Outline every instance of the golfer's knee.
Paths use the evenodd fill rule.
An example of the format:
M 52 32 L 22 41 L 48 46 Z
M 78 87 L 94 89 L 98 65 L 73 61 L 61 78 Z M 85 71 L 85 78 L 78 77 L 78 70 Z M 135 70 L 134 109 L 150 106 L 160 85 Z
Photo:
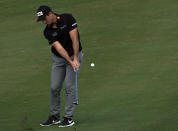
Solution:
M 59 84 L 53 84 L 51 87 L 51 91 L 52 93 L 56 93 L 57 92 L 58 93 L 59 92 L 61 88 Z
M 74 86 L 72 85 L 68 86 L 65 87 L 66 94 L 73 94 L 74 90 Z

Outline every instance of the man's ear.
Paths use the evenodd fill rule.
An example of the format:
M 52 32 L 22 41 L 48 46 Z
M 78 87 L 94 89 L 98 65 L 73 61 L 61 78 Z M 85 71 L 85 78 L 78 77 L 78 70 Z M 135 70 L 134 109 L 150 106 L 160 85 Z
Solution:
M 50 11 L 48 14 L 49 17 L 51 14 L 54 14 Z

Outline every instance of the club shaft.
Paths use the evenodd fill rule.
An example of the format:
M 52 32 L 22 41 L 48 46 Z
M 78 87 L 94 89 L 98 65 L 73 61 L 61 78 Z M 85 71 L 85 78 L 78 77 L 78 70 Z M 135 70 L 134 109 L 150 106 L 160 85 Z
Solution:
M 77 80 L 78 72 L 76 70 L 76 104 L 78 104 L 78 93 Z

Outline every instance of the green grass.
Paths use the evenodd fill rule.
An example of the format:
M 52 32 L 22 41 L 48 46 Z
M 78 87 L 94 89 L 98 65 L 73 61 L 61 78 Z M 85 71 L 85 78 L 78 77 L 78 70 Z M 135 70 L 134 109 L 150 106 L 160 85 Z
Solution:
M 60 130 L 65 131 L 122 131 L 177 131 L 178 115 L 178 81 L 177 83 L 178 75 L 178 38 L 177 40 L 178 32 L 177 26 L 178 20 L 177 14 L 178 10 L 177 6 L 178 1 L 174 0 L 82 0 L 62 0 L 64 1 L 54 0 L 52 3 L 51 0 L 32 0 L 28 1 L 22 0 L 1 0 L 0 3 L 0 60 L 0 117 L 0 130 L 13 131 L 56 131 Z M 44 25 L 40 23 L 36 23 L 36 9 L 43 4 L 49 5 L 58 13 L 72 13 L 78 21 L 84 55 L 84 61 L 82 69 L 79 75 L 79 93 L 80 105 L 76 108 L 74 120 L 78 123 L 73 127 L 60 129 L 56 126 L 48 127 L 40 127 L 39 123 L 46 119 L 49 115 L 50 89 L 50 72 L 52 63 L 50 49 L 47 42 L 44 38 L 42 32 Z M 62 106 L 61 113 L 63 113 L 65 100 L 65 93 L 62 89 Z M 96 66 L 90 69 L 90 62 L 94 62 Z

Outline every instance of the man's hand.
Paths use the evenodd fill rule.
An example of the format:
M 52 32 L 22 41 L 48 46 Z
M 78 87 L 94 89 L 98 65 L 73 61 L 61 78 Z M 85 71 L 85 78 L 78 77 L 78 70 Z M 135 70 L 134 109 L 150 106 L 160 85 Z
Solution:
M 74 71 L 75 73 L 77 69 L 76 66 L 73 61 L 69 64 L 72 66 L 72 67 Z
M 79 60 L 75 58 L 74 58 L 73 63 L 75 64 L 75 68 L 78 72 L 80 65 Z

